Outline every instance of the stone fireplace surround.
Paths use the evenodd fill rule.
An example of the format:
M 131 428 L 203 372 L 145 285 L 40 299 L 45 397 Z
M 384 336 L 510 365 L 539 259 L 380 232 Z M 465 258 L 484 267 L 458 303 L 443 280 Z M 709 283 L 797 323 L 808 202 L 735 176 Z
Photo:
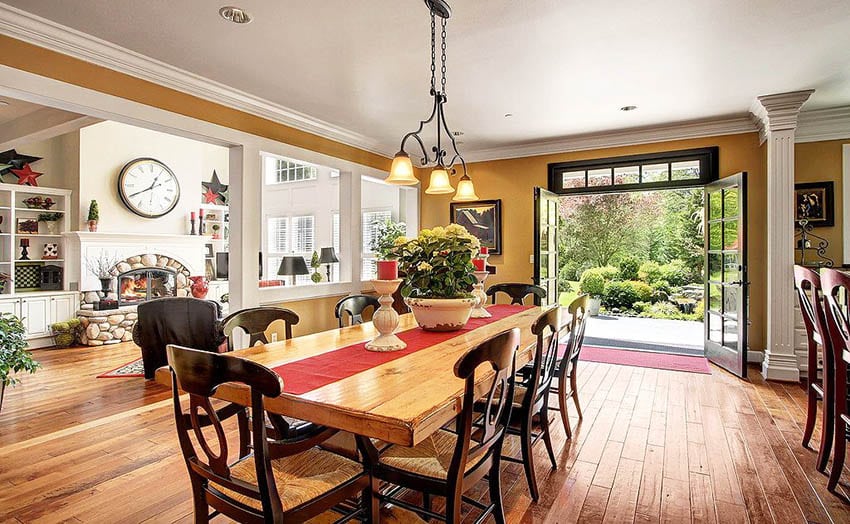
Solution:
M 189 269 L 176 259 L 162 254 L 149 253 L 141 255 L 132 255 L 119 262 L 111 269 L 110 273 L 113 277 L 112 290 L 108 298 L 115 299 L 118 283 L 116 277 L 131 270 L 142 269 L 170 268 L 176 272 L 176 296 L 189 296 L 190 288 L 189 276 L 191 275 Z M 81 293 L 81 309 L 93 309 L 93 304 L 100 301 L 103 294 L 99 291 L 86 291 Z

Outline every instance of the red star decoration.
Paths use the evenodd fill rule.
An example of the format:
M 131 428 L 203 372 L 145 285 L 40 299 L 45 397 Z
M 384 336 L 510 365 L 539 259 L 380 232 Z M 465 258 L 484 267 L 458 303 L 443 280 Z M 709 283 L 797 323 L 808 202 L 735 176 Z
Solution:
M 219 196 L 218 194 L 214 192 L 208 187 L 206 191 L 203 195 L 205 205 L 206 204 L 215 204 Z
M 43 175 L 43 173 L 33 171 L 28 163 L 23 165 L 23 169 L 11 169 L 11 172 L 18 177 L 18 185 L 28 185 L 38 187 L 37 178 Z

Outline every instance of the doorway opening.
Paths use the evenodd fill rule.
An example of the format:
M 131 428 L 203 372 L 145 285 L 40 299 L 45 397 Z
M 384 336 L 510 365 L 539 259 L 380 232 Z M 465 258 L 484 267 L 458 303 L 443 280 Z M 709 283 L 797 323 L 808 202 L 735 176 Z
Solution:
M 586 338 L 588 345 L 696 356 L 704 355 L 704 201 L 702 187 L 664 190 L 592 194 L 564 195 L 559 197 L 558 255 L 558 303 L 567 305 L 582 292 L 592 296 L 591 317 L 587 325 Z

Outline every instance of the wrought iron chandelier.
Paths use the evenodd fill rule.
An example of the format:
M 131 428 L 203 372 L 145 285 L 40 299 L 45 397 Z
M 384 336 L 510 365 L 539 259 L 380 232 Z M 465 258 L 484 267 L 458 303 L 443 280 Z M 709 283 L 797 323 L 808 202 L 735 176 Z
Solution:
M 409 139 L 414 139 L 419 146 L 422 154 L 421 165 L 425 167 L 432 167 L 429 185 L 425 192 L 429 194 L 455 194 L 452 201 L 471 201 L 478 200 L 472 181 L 468 175 L 466 163 L 458 150 L 455 134 L 449 129 L 444 112 L 446 100 L 446 22 L 451 15 L 451 8 L 445 0 L 424 0 L 429 9 L 431 18 L 431 76 L 430 94 L 433 98 L 433 108 L 429 117 L 421 121 L 417 129 L 403 136 L 399 152 L 394 157 L 387 183 L 401 185 L 414 185 L 419 182 L 414 173 L 411 159 L 405 149 L 405 145 Z M 431 148 L 432 156 L 428 153 L 420 135 L 425 125 L 435 122 L 436 144 Z M 437 17 L 441 24 L 440 44 L 440 84 L 438 90 L 436 64 L 437 38 L 436 31 Z M 462 170 L 456 193 L 449 178 L 457 174 L 456 163 L 460 163 Z M 446 136 L 454 155 L 446 162 L 448 152 L 443 147 L 444 142 L 443 133 Z

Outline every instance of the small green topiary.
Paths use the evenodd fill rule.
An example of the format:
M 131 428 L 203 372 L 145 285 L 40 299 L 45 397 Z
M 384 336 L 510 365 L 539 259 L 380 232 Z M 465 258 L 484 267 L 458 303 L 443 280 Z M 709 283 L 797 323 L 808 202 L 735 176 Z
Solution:
M 99 208 L 98 204 L 96 200 L 91 200 L 89 208 L 87 220 L 91 221 L 95 221 L 99 220 Z

